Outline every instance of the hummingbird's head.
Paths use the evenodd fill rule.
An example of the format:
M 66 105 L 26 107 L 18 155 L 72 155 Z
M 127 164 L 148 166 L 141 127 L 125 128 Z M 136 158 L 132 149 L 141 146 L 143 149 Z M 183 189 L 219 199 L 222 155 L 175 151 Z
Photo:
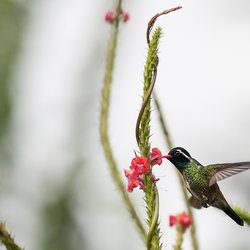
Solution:
M 177 147 L 172 149 L 171 149 L 166 157 L 169 161 L 170 161 L 176 166 L 178 170 L 182 171 L 183 170 L 187 167 L 187 165 L 192 159 L 191 155 L 183 148 L 179 147 Z

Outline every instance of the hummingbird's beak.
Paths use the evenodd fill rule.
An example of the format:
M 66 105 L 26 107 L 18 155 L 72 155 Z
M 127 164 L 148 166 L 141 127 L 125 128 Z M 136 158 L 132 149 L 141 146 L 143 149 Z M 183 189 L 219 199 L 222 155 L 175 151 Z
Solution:
M 173 157 L 170 155 L 166 155 L 162 158 L 171 159 Z

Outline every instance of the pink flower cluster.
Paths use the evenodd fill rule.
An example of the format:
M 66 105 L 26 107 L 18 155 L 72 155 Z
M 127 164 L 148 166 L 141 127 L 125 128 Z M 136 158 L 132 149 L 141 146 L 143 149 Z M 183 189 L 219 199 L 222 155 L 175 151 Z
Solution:
M 127 188 L 128 192 L 132 192 L 134 188 L 138 187 L 143 190 L 144 190 L 144 188 L 143 175 L 149 173 L 150 171 L 150 165 L 152 166 L 157 165 L 161 165 L 162 163 L 162 158 L 166 158 L 165 157 L 164 155 L 163 157 L 161 151 L 157 148 L 153 148 L 149 158 L 151 160 L 147 160 L 149 159 L 145 157 L 138 157 L 133 158 L 131 162 L 131 166 L 127 169 L 124 170 L 125 176 L 126 176 L 128 181 L 128 185 Z M 154 182 L 160 180 L 153 177 L 152 180 Z
M 169 223 L 170 227 L 174 226 L 174 225 L 178 224 L 182 226 L 183 232 L 185 232 L 185 230 L 189 228 L 192 223 L 192 221 L 190 217 L 186 212 L 182 212 L 182 213 L 176 216 L 171 215 L 170 217 L 169 215 Z
M 112 24 L 117 17 L 117 13 L 113 11 L 107 11 L 105 14 L 104 18 L 107 23 L 111 23 Z M 122 19 L 121 20 L 125 23 L 129 20 L 129 16 L 130 17 L 128 12 L 121 12 L 118 17 Z
M 150 169 L 148 159 L 144 157 L 135 157 L 134 159 L 133 157 L 131 164 L 130 169 L 125 169 L 124 172 L 128 180 L 128 184 L 127 188 L 128 192 L 132 192 L 134 188 L 138 187 L 138 185 L 140 189 L 143 189 L 143 182 L 142 175 L 148 173 Z

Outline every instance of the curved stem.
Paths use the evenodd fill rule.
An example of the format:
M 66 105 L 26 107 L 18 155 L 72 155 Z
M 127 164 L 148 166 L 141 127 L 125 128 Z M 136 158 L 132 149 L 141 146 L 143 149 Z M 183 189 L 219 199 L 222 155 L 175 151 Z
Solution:
M 147 249 L 150 250 L 151 248 L 151 244 L 154 232 L 156 227 L 157 227 L 159 214 L 159 196 L 158 191 L 155 185 L 155 208 L 154 213 L 152 218 L 152 222 L 149 229 L 147 239 Z
M 150 41 L 150 34 L 152 30 L 154 24 L 158 17 L 163 16 L 161 15 L 165 15 L 171 12 L 178 10 L 182 8 L 181 6 L 177 6 L 179 7 L 175 7 L 164 11 L 160 13 L 158 13 L 152 17 L 150 21 L 148 22 L 148 26 L 146 34 L 146 37 L 148 45 L 149 45 Z
M 149 21 L 146 36 L 147 41 L 149 49 L 148 54 L 147 60 L 144 72 L 144 90 L 143 101 L 136 123 L 136 138 L 138 146 L 140 149 L 142 156 L 147 157 L 149 156 L 150 145 L 149 141 L 150 133 L 150 112 L 151 108 L 150 103 L 150 99 L 155 85 L 157 74 L 157 68 L 159 61 L 157 54 L 159 40 L 161 32 L 160 28 L 156 29 L 152 37 L 152 40 L 150 40 L 150 34 L 152 30 L 154 24 L 157 18 L 162 15 L 167 14 L 173 11 L 180 9 L 182 7 L 176 7 L 157 14 Z M 147 237 L 147 250 L 157 250 L 161 249 L 160 238 L 160 230 L 158 226 L 159 210 L 159 197 L 157 187 L 155 183 L 152 183 L 151 177 L 153 176 L 151 171 L 145 178 L 145 199 L 147 206 L 148 221 L 149 231 Z
M 193 248 L 195 250 L 199 249 L 198 248 L 198 245 L 196 237 L 196 230 L 195 225 L 194 218 L 191 207 L 189 201 L 188 194 L 186 189 L 185 184 L 181 175 L 178 171 L 177 174 L 181 188 L 188 213 L 192 221 L 191 230 L 190 229 Z M 172 140 L 168 131 L 168 130 L 165 119 L 164 119 L 160 104 L 158 100 L 157 96 L 154 92 L 154 99 L 157 111 L 158 111 L 159 118 L 161 126 L 165 139 L 165 141 L 169 149 L 173 149 L 173 145 Z
M 157 68 L 159 61 L 158 57 L 156 55 L 156 60 L 154 69 L 153 74 L 153 78 L 149 89 L 147 94 L 144 99 L 136 122 L 136 138 L 138 146 L 139 148 L 140 143 L 139 132 L 140 122 L 146 106 L 148 102 L 153 91 L 157 75 Z M 146 33 L 146 38 L 148 46 L 150 45 L 150 34 L 152 30 L 154 24 L 158 17 L 162 16 L 174 11 L 178 10 L 182 8 L 181 6 L 177 6 L 179 7 L 172 8 L 164 11 L 153 16 L 149 22 L 148 23 L 148 27 Z
M 142 116 L 150 98 L 154 88 L 157 76 L 157 69 L 158 61 L 158 57 L 156 57 L 156 67 L 154 67 L 153 76 L 152 82 L 146 95 L 144 99 L 140 110 L 138 116 L 136 123 L 136 138 L 138 147 L 140 147 L 140 125 L 142 117 Z
M 6 227 L 4 223 L 0 223 L 0 239 L 1 243 L 5 246 L 7 250 L 22 250 L 22 248 L 17 245 L 14 241 L 14 240 L 11 236 L 6 229 Z
M 114 64 L 115 54 L 116 50 L 118 33 L 119 23 L 119 18 L 117 18 L 112 25 L 111 38 L 110 36 L 109 46 L 107 54 L 106 71 L 105 69 L 104 85 L 102 91 L 101 109 L 100 128 L 101 140 L 107 162 L 112 176 L 116 186 L 121 194 L 122 198 L 128 209 L 140 233 L 145 240 L 146 238 L 146 233 L 142 223 L 139 218 L 123 184 L 120 174 L 118 170 L 117 165 L 114 159 L 110 143 L 108 133 L 108 119 L 110 100 L 110 96 L 112 79 Z M 121 10 L 121 0 L 118 0 L 116 10 L 119 14 Z
M 143 157 L 149 157 L 150 147 L 150 140 L 149 142 L 150 135 L 151 95 L 156 81 L 158 60 L 157 55 L 159 41 L 161 33 L 161 29 L 157 28 L 152 37 L 152 42 L 150 42 L 148 51 L 147 60 L 145 65 L 144 74 L 143 100 L 141 109 L 138 116 L 136 124 L 136 136 L 138 145 L 140 152 Z M 147 211 L 147 222 L 149 229 L 147 236 L 147 250 L 157 250 L 161 249 L 160 238 L 160 231 L 158 227 L 159 207 L 159 200 L 157 188 L 156 184 L 152 181 L 153 175 L 151 170 L 148 174 L 144 175 L 144 182 L 145 200 Z

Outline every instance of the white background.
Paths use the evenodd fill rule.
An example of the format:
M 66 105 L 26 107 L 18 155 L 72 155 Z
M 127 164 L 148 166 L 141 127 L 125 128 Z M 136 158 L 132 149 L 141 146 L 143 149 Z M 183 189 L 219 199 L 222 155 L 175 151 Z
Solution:
M 99 120 L 100 95 L 104 73 L 106 50 L 111 27 L 103 21 L 104 12 L 112 9 L 113 1 L 83 0 L 45 0 L 30 2 L 29 15 L 21 50 L 13 79 L 16 108 L 13 124 L 13 153 L 17 169 L 12 188 L 19 191 L 5 197 L 4 204 L 0 209 L 11 230 L 15 233 L 17 241 L 27 249 L 37 249 L 36 240 L 39 236 L 40 214 L 39 208 L 48 186 L 54 184 L 58 186 L 67 177 L 70 167 L 77 162 L 82 163 L 81 182 L 77 195 L 78 205 L 76 215 L 87 243 L 87 249 L 94 250 L 105 249 L 136 250 L 145 248 L 133 225 L 109 174 L 101 146 L 98 132 Z M 159 96 L 168 125 L 175 145 L 183 146 L 199 161 L 204 164 L 224 162 L 250 161 L 250 86 L 249 66 L 250 62 L 250 1 L 200 1 L 124 0 L 124 10 L 129 12 L 131 17 L 128 23 L 121 26 L 119 35 L 111 102 L 109 131 L 116 161 L 122 171 L 129 166 L 136 144 L 134 132 L 136 118 L 140 106 L 144 65 L 147 52 L 145 33 L 148 20 L 156 13 L 182 4 L 183 9 L 160 18 L 156 24 L 163 28 L 163 35 L 160 43 L 158 77 L 155 89 Z M 227 216 L 213 208 L 194 211 L 197 227 L 197 235 L 201 250 L 238 249 L 249 249 L 249 228 L 239 226 Z M 174 168 L 168 161 L 154 172 L 160 179 L 158 185 L 160 193 L 160 218 L 162 233 L 163 249 L 171 249 L 175 241 L 175 230 L 168 227 L 168 215 L 181 212 L 185 209 Z M 229 202 L 250 210 L 249 191 L 250 171 L 219 183 Z M 152 125 L 152 146 L 167 152 L 157 118 L 154 110 Z M 137 190 L 130 195 L 144 219 L 144 207 L 141 191 Z M 189 238 L 185 236 L 183 249 L 191 249 Z

